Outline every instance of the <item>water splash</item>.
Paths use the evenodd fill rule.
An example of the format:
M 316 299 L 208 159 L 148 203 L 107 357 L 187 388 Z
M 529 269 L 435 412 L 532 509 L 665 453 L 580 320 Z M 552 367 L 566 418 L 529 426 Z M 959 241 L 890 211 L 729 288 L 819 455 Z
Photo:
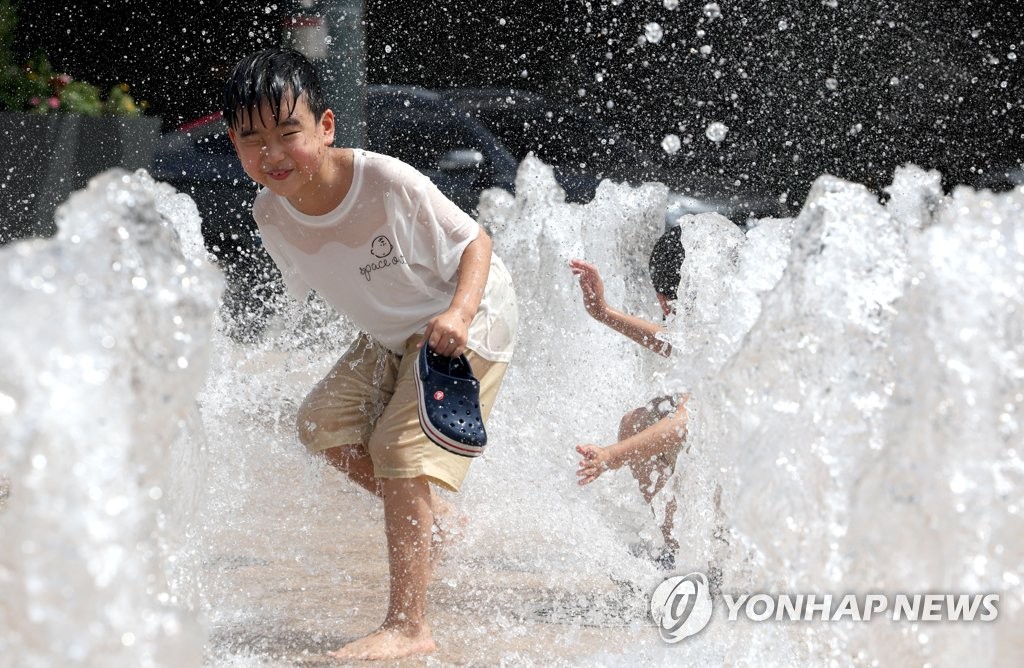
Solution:
M 642 350 L 587 318 L 566 262 L 580 256 L 601 266 L 611 304 L 655 320 L 659 313 L 646 274 L 646 257 L 663 224 L 668 191 L 656 183 L 636 188 L 604 182 L 589 205 L 567 204 L 548 167 L 530 158 L 519 169 L 516 196 L 489 190 L 478 210 L 516 282 L 523 317 L 517 353 L 489 427 L 492 443 L 455 502 L 468 521 L 431 589 L 440 663 L 592 665 L 850 662 L 959 664 L 1019 662 L 1015 631 L 1021 619 L 1021 413 L 1023 401 L 1024 193 L 941 192 L 938 175 L 909 167 L 896 172 L 884 203 L 862 186 L 822 176 L 796 218 L 758 221 L 745 232 L 713 213 L 680 219 L 686 251 L 677 316 L 668 323 L 675 352 L 670 381 L 691 391 L 689 445 L 668 488 L 679 500 L 680 572 L 707 571 L 724 591 L 993 591 L 1002 594 L 998 623 L 931 627 L 890 623 L 726 624 L 718 613 L 706 630 L 675 647 L 665 646 L 647 618 L 647 597 L 664 575 L 628 551 L 629 542 L 657 535 L 656 525 L 627 472 L 608 473 L 586 489 L 575 486 L 573 444 L 612 441 L 620 415 L 655 394 Z M 240 344 L 209 328 L 219 281 L 200 258 L 194 207 L 143 176 L 114 174 L 65 205 L 61 239 L 4 248 L 4 306 L 19 316 L 0 323 L 6 375 L 0 383 L 0 415 L 6 444 L 0 464 L 11 494 L 0 511 L 0 655 L 40 666 L 77 658 L 82 665 L 296 665 L 380 623 L 385 581 L 381 510 L 372 500 L 305 455 L 293 436 L 296 404 L 352 338 L 352 328 L 317 301 L 277 317 L 261 342 Z
M 0 388 L 4 401 L 0 474 L 6 475 L 9 498 L 0 515 L 4 538 L 0 547 L 0 655 L 20 666 L 81 665 L 140 666 L 194 665 L 202 655 L 203 633 L 198 622 L 193 574 L 179 570 L 178 557 L 185 544 L 188 518 L 198 505 L 202 431 L 194 397 L 204 384 L 212 312 L 219 298 L 220 276 L 203 260 L 194 203 L 142 174 L 113 172 L 98 177 L 57 211 L 57 238 L 20 243 L 0 249 L 4 271 L 0 286 L 5 312 L 0 328 L 0 364 L 6 370 Z
M 860 626 L 820 634 L 813 642 L 822 652 L 850 656 L 861 652 L 884 663 L 939 661 L 953 665 L 971 655 L 996 662 L 1012 651 L 1006 634 L 1021 614 L 1019 531 L 1020 507 L 1013 501 L 1021 473 L 1019 416 L 1024 396 L 1021 283 L 1024 192 L 996 195 L 960 188 L 948 199 L 941 194 L 938 175 L 907 167 L 898 171 L 884 206 L 862 187 L 822 176 L 793 224 L 791 251 L 776 285 L 761 295 L 759 312 L 742 308 L 735 295 L 754 287 L 725 273 L 698 283 L 697 293 L 712 291 L 706 301 L 732 304 L 699 325 L 726 339 L 694 350 L 693 357 L 711 360 L 694 392 L 692 435 L 702 468 L 725 473 L 715 477 L 734 540 L 750 552 L 743 561 L 735 554 L 718 562 L 734 585 L 745 590 L 852 592 L 940 591 L 1003 592 L 1000 624 L 985 627 L 952 625 L 922 641 L 916 625 Z M 691 499 L 690 488 L 681 477 L 675 493 Z M 694 337 L 681 325 L 677 334 L 690 342 Z

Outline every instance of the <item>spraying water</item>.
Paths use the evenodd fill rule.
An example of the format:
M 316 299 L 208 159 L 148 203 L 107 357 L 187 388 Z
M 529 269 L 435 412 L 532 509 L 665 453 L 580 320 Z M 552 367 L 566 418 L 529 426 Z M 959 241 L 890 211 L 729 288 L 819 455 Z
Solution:
M 195 397 L 204 385 L 211 322 L 222 280 L 202 257 L 198 214 L 191 200 L 141 175 L 112 172 L 95 179 L 88 190 L 76 194 L 57 212 L 58 237 L 3 247 L 3 303 L 0 398 L 3 440 L 0 479 L 3 495 L 0 559 L 0 663 L 12 666 L 75 665 L 189 665 L 201 659 L 204 635 L 198 622 L 195 574 L 180 571 L 179 557 L 189 549 L 185 525 L 199 503 L 203 468 L 196 463 L 204 446 Z
M 720 605 L 707 629 L 677 645 L 663 643 L 648 614 L 649 595 L 667 575 L 629 552 L 629 543 L 658 536 L 657 524 L 626 471 L 611 473 L 582 490 L 575 483 L 576 442 L 612 442 L 620 415 L 657 393 L 644 352 L 586 317 L 567 260 L 580 256 L 601 266 L 610 303 L 653 319 L 659 314 L 644 263 L 663 225 L 668 190 L 657 183 L 636 188 L 604 182 L 589 205 L 566 204 L 549 168 L 529 158 L 520 168 L 516 196 L 487 192 L 479 212 L 515 280 L 523 319 L 516 355 L 488 428 L 491 444 L 453 500 L 466 522 L 431 584 L 431 617 L 441 665 L 683 665 L 836 663 L 1019 665 L 1022 587 L 1020 419 L 1024 401 L 1024 193 L 941 192 L 938 175 L 907 166 L 896 173 L 884 204 L 859 185 L 821 176 L 796 218 L 756 221 L 746 232 L 713 213 L 680 220 L 686 253 L 676 315 L 668 323 L 675 356 L 666 382 L 691 392 L 689 443 L 665 492 L 678 498 L 679 573 L 707 572 L 721 592 L 1000 592 L 999 620 L 991 623 L 727 623 Z M 0 489 L 0 666 L 316 666 L 319 654 L 376 627 L 387 601 L 382 512 L 372 499 L 304 453 L 294 434 L 294 414 L 304 394 L 344 350 L 354 330 L 319 303 L 285 307 L 259 343 L 238 343 L 225 336 L 216 305 L 222 282 L 201 256 L 198 218 L 190 200 L 138 173 L 102 175 L 60 209 L 58 238 L 1 248 L 3 292 Z

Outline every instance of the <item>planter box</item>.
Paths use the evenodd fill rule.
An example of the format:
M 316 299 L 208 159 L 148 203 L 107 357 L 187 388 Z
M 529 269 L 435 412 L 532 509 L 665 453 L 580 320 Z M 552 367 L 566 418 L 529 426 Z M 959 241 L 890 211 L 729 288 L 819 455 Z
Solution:
M 57 230 L 53 219 L 55 210 L 73 191 L 83 188 L 91 177 L 116 165 L 129 170 L 148 168 L 160 136 L 161 119 L 153 117 L 91 117 L 67 114 L 43 115 L 5 112 L 0 115 L 0 244 L 23 238 L 52 236 Z

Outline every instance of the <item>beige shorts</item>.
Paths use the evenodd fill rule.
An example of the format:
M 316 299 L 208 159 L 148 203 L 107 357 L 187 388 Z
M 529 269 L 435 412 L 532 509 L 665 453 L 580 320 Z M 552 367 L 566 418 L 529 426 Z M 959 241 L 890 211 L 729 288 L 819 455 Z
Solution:
M 472 459 L 450 453 L 430 441 L 423 433 L 418 418 L 417 392 L 414 370 L 421 335 L 412 336 L 406 343 L 404 356 L 397 355 L 362 332 L 347 351 L 324 378 L 311 390 L 299 409 L 297 423 L 300 439 L 313 454 L 338 446 L 361 444 L 367 449 L 373 463 L 375 477 L 389 479 L 425 476 L 433 482 L 453 491 L 458 491 Z M 466 355 L 480 384 L 480 408 L 485 421 L 490 413 L 507 367 L 507 363 L 490 361 L 468 350 Z

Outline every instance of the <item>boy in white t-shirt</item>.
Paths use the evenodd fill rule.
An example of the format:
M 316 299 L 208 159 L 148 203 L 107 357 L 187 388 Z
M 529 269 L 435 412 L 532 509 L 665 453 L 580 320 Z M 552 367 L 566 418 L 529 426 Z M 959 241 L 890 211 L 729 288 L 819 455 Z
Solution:
M 440 503 L 430 483 L 458 492 L 471 460 L 445 451 L 425 438 L 418 421 L 414 369 L 418 349 L 425 344 L 438 353 L 452 358 L 465 352 L 480 383 L 480 410 L 486 420 L 511 357 L 517 322 L 517 308 L 511 280 L 484 229 L 451 202 L 421 173 L 396 159 L 356 149 L 334 147 L 334 114 L 326 106 L 314 68 L 300 53 L 285 49 L 267 49 L 240 60 L 225 85 L 224 112 L 232 142 L 247 174 L 262 187 L 252 209 L 266 249 L 281 269 L 288 292 L 302 300 L 314 289 L 363 331 L 353 345 L 303 401 L 297 420 L 299 438 L 311 453 L 319 453 L 357 484 L 383 499 L 389 560 L 390 600 L 381 628 L 340 648 L 332 655 L 344 659 L 391 659 L 433 651 L 435 645 L 425 615 L 435 517 Z

